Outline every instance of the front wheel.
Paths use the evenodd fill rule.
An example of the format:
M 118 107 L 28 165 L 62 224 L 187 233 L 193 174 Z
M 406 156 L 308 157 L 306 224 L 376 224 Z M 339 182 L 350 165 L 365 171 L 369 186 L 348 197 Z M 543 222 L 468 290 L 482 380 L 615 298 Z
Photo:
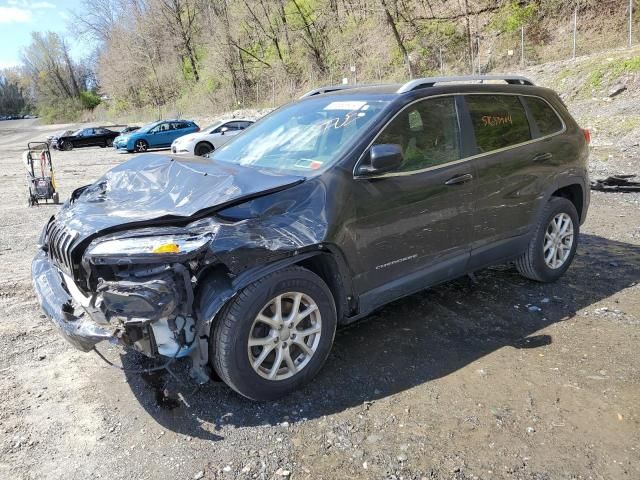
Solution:
M 148 151 L 148 144 L 145 140 L 139 139 L 141 140 L 136 140 L 134 146 L 134 151 L 139 153 Z
M 274 400 L 294 391 L 315 377 L 327 358 L 334 339 L 337 321 L 334 300 L 326 284 L 314 273 L 299 267 L 293 267 L 272 274 L 247 286 L 224 307 L 213 326 L 210 344 L 210 356 L 217 374 L 232 388 L 243 396 L 255 400 Z
M 202 143 L 198 143 L 194 149 L 194 154 L 197 156 L 204 156 L 210 153 L 214 150 L 214 148 L 210 143 L 206 142 L 200 142 Z
M 65 141 L 60 144 L 60 150 L 67 151 L 69 151 L 73 149 L 73 143 L 69 141 Z
M 530 279 L 542 282 L 553 282 L 562 276 L 569 267 L 575 255 L 578 242 L 579 230 L 579 219 L 575 206 L 570 200 L 560 197 L 551 197 L 537 225 L 533 236 L 525 252 L 515 263 L 520 274 Z

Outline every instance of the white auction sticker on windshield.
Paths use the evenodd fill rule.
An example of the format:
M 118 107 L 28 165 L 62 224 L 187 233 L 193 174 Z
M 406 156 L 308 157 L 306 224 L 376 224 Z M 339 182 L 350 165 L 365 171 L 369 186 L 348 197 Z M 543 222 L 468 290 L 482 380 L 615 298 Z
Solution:
M 332 102 L 325 107 L 324 106 L 324 110 L 342 110 L 351 111 L 358 110 L 367 105 L 366 101 L 335 101 L 337 102 Z

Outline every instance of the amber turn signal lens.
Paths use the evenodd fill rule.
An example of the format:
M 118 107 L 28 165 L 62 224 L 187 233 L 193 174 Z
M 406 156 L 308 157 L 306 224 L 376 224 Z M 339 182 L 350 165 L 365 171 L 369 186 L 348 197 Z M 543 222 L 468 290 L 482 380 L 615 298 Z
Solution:
M 164 244 L 154 248 L 152 251 L 154 253 L 179 253 L 180 251 L 179 245 L 178 245 L 174 243 L 167 243 L 169 244 Z

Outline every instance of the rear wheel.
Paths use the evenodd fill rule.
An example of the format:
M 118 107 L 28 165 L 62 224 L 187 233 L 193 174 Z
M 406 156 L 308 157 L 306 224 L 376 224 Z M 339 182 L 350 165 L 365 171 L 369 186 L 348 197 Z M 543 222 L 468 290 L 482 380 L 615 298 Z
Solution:
M 292 267 L 270 275 L 249 285 L 231 300 L 221 312 L 212 328 L 210 357 L 217 374 L 232 388 L 242 395 L 254 400 L 272 400 L 283 396 L 301 387 L 316 375 L 326 360 L 332 345 L 336 328 L 336 312 L 333 298 L 328 288 L 318 276 L 307 270 L 299 267 Z
M 579 233 L 579 219 L 575 206 L 570 200 L 560 197 L 552 197 L 549 201 L 525 253 L 514 263 L 520 274 L 528 278 L 542 282 L 553 282 L 562 276 L 569 267 L 575 255 Z
M 52 198 L 54 203 L 57 204 L 59 203 L 59 196 L 58 192 L 54 192 Z
M 112 138 L 108 138 L 107 140 L 106 138 L 105 145 L 107 147 L 112 147 L 113 145 L 113 140 Z
M 149 146 L 148 144 L 145 140 L 141 139 L 140 140 L 136 140 L 134 146 L 134 151 L 137 152 L 145 152 L 147 151 Z
M 214 150 L 214 148 L 210 143 L 206 142 L 200 142 L 195 146 L 194 151 L 195 155 L 198 156 L 204 156 L 208 154 Z

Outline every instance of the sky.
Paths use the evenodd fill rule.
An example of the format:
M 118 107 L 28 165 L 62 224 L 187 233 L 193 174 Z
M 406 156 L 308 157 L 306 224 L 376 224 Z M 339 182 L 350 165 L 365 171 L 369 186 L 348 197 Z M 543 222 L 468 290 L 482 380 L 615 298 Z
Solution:
M 81 0 L 0 0 L 0 68 L 15 66 L 20 63 L 20 50 L 30 44 L 31 31 L 54 31 L 62 34 L 67 30 L 70 17 L 69 12 L 81 7 Z M 72 48 L 72 55 L 76 56 L 84 54 L 86 47 L 76 39 L 69 36 L 67 38 Z

